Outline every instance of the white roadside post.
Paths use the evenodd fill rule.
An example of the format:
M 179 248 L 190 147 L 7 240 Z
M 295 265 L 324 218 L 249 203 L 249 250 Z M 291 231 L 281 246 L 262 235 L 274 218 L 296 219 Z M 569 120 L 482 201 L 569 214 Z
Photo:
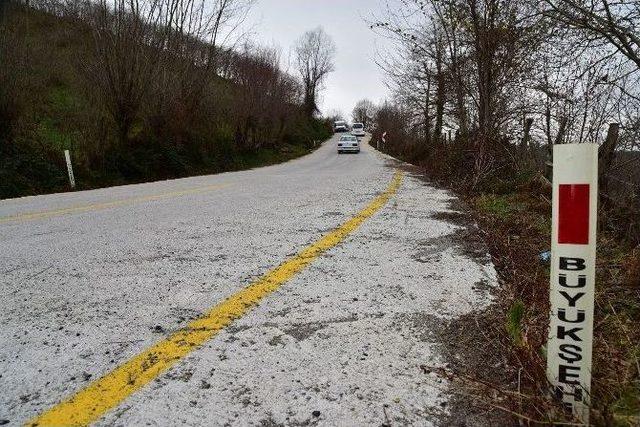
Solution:
M 72 166 L 69 150 L 64 150 L 65 157 L 67 166 L 70 183 L 71 187 L 75 189 L 75 181 Z
M 547 350 L 547 376 L 552 385 L 554 394 L 584 425 L 589 423 L 590 392 L 592 357 L 596 246 L 598 184 L 598 148 L 596 144 L 560 144 L 553 147 L 553 181 L 550 303 L 551 307 L 549 336 Z

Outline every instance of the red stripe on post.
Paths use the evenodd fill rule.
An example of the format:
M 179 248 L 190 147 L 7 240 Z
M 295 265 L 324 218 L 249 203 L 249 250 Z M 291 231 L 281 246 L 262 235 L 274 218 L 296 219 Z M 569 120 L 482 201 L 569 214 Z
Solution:
M 559 184 L 559 218 L 558 243 L 563 244 L 589 244 L 589 220 L 590 184 Z

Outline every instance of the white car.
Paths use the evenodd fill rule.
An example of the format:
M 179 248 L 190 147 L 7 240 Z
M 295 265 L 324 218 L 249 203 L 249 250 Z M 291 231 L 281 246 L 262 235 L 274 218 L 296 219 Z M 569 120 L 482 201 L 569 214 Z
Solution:
M 360 153 L 360 143 L 357 137 L 353 135 L 344 135 L 340 137 L 338 142 L 337 149 L 338 154 L 345 152 L 351 152 Z
M 334 132 L 348 132 L 349 130 L 348 124 L 344 121 L 337 121 L 335 122 L 334 123 Z
M 356 136 L 359 137 L 363 137 L 365 136 L 365 132 L 363 123 L 353 123 L 351 133 Z

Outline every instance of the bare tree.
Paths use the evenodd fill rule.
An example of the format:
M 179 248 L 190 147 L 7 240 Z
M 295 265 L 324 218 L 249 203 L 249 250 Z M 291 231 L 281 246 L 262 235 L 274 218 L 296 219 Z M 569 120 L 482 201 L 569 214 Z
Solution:
M 345 116 L 341 110 L 337 109 L 333 109 L 327 114 L 326 115 L 326 119 L 330 122 L 332 123 L 336 121 L 343 121 L 345 120 Z
M 443 40 L 439 27 L 430 20 L 426 22 L 413 22 L 414 13 L 405 14 L 392 12 L 382 20 L 373 23 L 372 27 L 380 31 L 393 40 L 397 47 L 393 53 L 377 61 L 390 78 L 388 84 L 397 98 L 407 105 L 413 123 L 419 128 L 423 143 L 428 147 L 439 138 L 443 127 L 445 100 L 447 93 L 447 76 L 448 72 L 445 68 L 443 53 Z
M 640 157 L 636 155 L 637 148 L 630 148 L 627 144 L 637 123 L 640 109 L 640 37 L 637 32 L 640 27 L 640 2 L 636 0 L 628 1 L 594 0 L 545 0 L 542 5 L 544 15 L 550 18 L 565 34 L 569 63 L 563 65 L 563 71 L 570 76 L 567 86 L 571 87 L 572 103 L 561 129 L 572 142 L 584 142 L 599 143 L 599 174 L 601 202 L 600 207 L 611 212 L 617 205 L 635 212 L 640 211 L 640 202 L 633 194 L 637 193 L 638 175 L 630 171 L 639 169 Z M 609 224 L 611 228 L 621 227 L 638 227 L 631 221 L 618 218 L 619 224 Z M 627 187 L 627 194 L 620 190 Z M 617 137 L 620 129 L 623 136 Z
M 200 0 L 86 0 L 86 9 L 90 11 L 88 21 L 93 37 L 93 53 L 90 60 L 81 65 L 92 89 L 97 92 L 99 100 L 110 114 L 117 128 L 117 138 L 120 144 L 127 143 L 133 124 L 138 120 L 144 99 L 154 89 L 154 100 L 165 109 L 170 107 L 174 117 L 181 116 L 186 125 L 200 102 L 202 89 L 215 77 L 220 42 L 237 26 L 236 18 L 244 16 L 250 0 L 216 0 L 212 2 Z
M 394 83 L 396 94 L 414 110 L 414 119 L 411 125 L 421 124 L 423 139 L 428 146 L 434 146 L 442 142 L 443 127 L 456 127 L 464 139 L 458 139 L 470 145 L 468 152 L 473 158 L 473 182 L 477 182 L 500 169 L 504 169 L 507 149 L 502 146 L 506 132 L 522 117 L 522 110 L 527 108 L 527 97 L 522 93 L 533 68 L 533 59 L 540 45 L 546 27 L 539 25 L 542 19 L 530 3 L 517 0 L 407 0 L 402 11 L 389 6 L 387 15 L 372 26 L 381 30 L 399 45 L 393 60 L 384 63 L 393 65 L 384 67 Z
M 299 95 L 299 89 L 298 82 L 290 75 L 282 71 L 279 67 L 280 60 L 279 53 L 276 49 L 255 47 L 246 45 L 242 52 L 234 57 L 231 67 L 231 75 L 233 80 L 237 85 L 234 98 L 235 139 L 239 148 L 243 150 L 254 150 L 265 146 L 272 147 L 279 144 L 292 117 L 292 111 L 297 111 L 293 107 Z
M 172 124 L 170 131 L 178 145 L 186 138 L 186 134 L 193 126 L 193 122 L 199 119 L 198 110 L 203 102 L 207 98 L 208 88 L 219 74 L 228 50 L 234 47 L 237 41 L 242 39 L 242 34 L 237 34 L 238 26 L 244 20 L 253 0 L 162 0 L 167 2 L 171 13 L 168 20 L 165 48 L 160 51 L 161 59 L 160 70 L 152 88 L 153 96 L 151 97 L 155 127 L 162 127 L 169 117 Z
M 363 99 L 358 101 L 352 112 L 352 119 L 356 122 L 363 123 L 366 130 L 370 125 L 374 118 L 376 110 L 375 104 L 371 101 L 367 99 Z
M 336 49 L 335 44 L 329 35 L 320 27 L 303 34 L 294 47 L 295 53 L 296 68 L 302 80 L 304 92 L 303 95 L 303 104 L 306 114 L 310 117 L 318 111 L 317 101 L 318 93 L 328 74 L 334 70 L 334 60 Z
M 168 27 L 165 25 L 171 16 L 171 10 L 163 8 L 162 0 L 116 0 L 112 2 L 105 0 L 87 3 L 89 13 L 88 21 L 93 37 L 93 48 L 91 57 L 81 65 L 90 87 L 111 116 L 117 129 L 117 139 L 120 144 L 125 144 L 128 140 L 131 129 L 138 115 L 144 97 L 152 81 L 156 78 L 159 53 L 164 44 Z
M 554 19 L 584 33 L 591 43 L 603 43 L 613 47 L 630 61 L 634 63 L 636 68 L 640 69 L 640 37 L 638 30 L 640 23 L 640 3 L 636 1 L 584 0 L 544 0 L 548 7 L 545 13 Z

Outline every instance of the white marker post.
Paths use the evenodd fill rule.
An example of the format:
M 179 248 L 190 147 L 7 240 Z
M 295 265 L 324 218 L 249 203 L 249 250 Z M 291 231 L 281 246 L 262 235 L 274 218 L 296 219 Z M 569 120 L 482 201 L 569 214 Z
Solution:
M 69 149 L 64 151 L 67 166 L 70 183 L 71 187 L 75 189 L 75 181 L 72 166 Z
M 551 313 L 547 357 L 547 376 L 553 387 L 553 394 L 583 423 L 588 424 L 589 417 L 593 330 L 596 246 L 598 183 L 598 148 L 596 144 L 560 144 L 553 147 L 553 181 L 551 267 Z

